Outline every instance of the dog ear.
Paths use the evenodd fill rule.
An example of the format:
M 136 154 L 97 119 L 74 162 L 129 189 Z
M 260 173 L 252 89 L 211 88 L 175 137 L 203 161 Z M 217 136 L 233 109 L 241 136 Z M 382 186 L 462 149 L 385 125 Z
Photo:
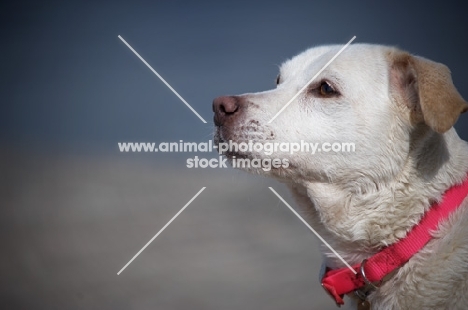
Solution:
M 413 56 L 408 53 L 399 51 L 391 53 L 391 60 L 390 81 L 391 85 L 397 87 L 397 91 L 404 102 L 411 112 L 411 122 L 416 123 L 423 122 L 436 132 L 443 133 L 450 129 L 456 122 L 460 114 L 468 111 L 468 105 L 458 92 L 455 87 L 452 81 L 450 71 L 445 65 L 431 61 L 421 57 Z

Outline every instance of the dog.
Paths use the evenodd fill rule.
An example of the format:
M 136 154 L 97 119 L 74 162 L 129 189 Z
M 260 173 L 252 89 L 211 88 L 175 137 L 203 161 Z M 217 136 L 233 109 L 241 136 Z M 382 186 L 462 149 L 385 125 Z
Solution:
M 218 97 L 213 102 L 215 130 L 214 139 L 216 146 L 229 141 L 237 143 L 274 143 L 308 141 L 354 143 L 355 151 L 351 153 L 297 152 L 278 151 L 269 155 L 251 148 L 247 150 L 230 150 L 224 153 L 231 162 L 240 159 L 260 160 L 281 157 L 287 164 L 266 169 L 244 166 L 244 170 L 273 177 L 285 183 L 289 188 L 308 222 L 352 268 L 348 268 L 325 244 L 321 247 L 326 271 L 357 268 L 352 276 L 367 289 L 360 288 L 347 293 L 346 304 L 352 308 L 367 309 L 464 309 L 468 306 L 468 200 L 464 192 L 456 205 L 446 216 L 438 219 L 435 226 L 425 232 L 431 238 L 399 263 L 377 283 L 365 275 L 372 270 L 363 263 L 383 251 L 388 251 L 407 238 L 417 226 L 424 226 L 428 212 L 443 204 L 448 191 L 467 183 L 468 163 L 468 144 L 459 137 L 453 127 L 461 113 L 468 111 L 468 106 L 453 84 L 449 69 L 444 65 L 393 47 L 368 44 L 352 44 L 324 68 L 342 46 L 332 45 L 311 48 L 282 63 L 276 82 L 276 88 L 262 92 Z M 340 293 L 331 293 L 339 305 Z M 289 105 L 278 114 L 288 101 L 297 95 Z

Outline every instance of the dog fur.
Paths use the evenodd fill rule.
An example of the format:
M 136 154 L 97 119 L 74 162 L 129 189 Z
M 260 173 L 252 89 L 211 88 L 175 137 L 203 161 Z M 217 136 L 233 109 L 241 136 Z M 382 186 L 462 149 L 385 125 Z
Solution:
M 354 44 L 345 49 L 274 121 L 267 123 L 336 53 L 342 47 L 333 45 L 312 48 L 285 62 L 281 67 L 277 87 L 273 90 L 215 99 L 215 141 L 255 142 L 332 141 L 354 142 L 357 150 L 351 154 L 308 153 L 280 154 L 289 161 L 289 168 L 280 167 L 267 172 L 261 169 L 247 168 L 249 172 L 265 174 L 278 179 L 287 184 L 309 222 L 350 265 L 355 264 L 404 237 L 435 201 L 439 201 L 445 191 L 466 178 L 468 170 L 468 144 L 459 138 L 453 127 L 460 114 L 468 110 L 468 106 L 453 85 L 448 67 L 392 47 L 364 44 Z M 373 309 L 466 309 L 468 302 L 468 199 L 464 199 L 461 207 L 439 226 L 432 240 L 391 278 L 368 297 Z M 332 268 L 342 268 L 342 263 L 323 245 L 322 251 L 326 265 Z M 228 158 L 235 156 L 249 158 L 275 158 L 279 155 L 254 152 L 227 153 Z M 318 90 L 325 81 L 337 92 L 326 96 Z M 228 113 L 223 106 L 228 100 L 237 107 Z M 356 306 L 355 301 L 348 299 L 345 304 Z

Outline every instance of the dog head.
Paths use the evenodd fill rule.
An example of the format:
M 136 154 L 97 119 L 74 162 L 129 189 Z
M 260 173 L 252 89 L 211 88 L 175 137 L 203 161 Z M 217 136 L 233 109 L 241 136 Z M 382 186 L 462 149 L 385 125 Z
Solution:
M 240 158 L 257 159 L 287 159 L 287 167 L 283 166 L 266 171 L 257 167 L 244 167 L 249 171 L 272 175 L 279 178 L 322 182 L 347 182 L 351 179 L 370 178 L 376 182 L 395 177 L 401 169 L 413 144 L 415 129 L 420 129 L 418 136 L 423 137 L 425 132 L 442 134 L 451 128 L 461 113 L 468 110 L 468 106 L 453 85 L 448 67 L 407 53 L 394 48 L 364 44 L 356 44 L 350 46 L 325 68 L 321 70 L 339 50 L 341 46 L 327 46 L 312 48 L 285 62 L 281 67 L 276 82 L 276 88 L 268 91 L 216 98 L 213 103 L 216 142 L 255 143 L 277 145 L 271 154 L 260 149 L 232 150 L 225 153 L 230 159 Z M 282 143 L 302 143 L 315 143 L 316 152 L 302 150 L 291 154 L 291 150 L 283 151 L 278 146 Z M 337 146 L 333 152 L 322 149 L 324 143 Z M 342 145 L 354 145 L 352 152 L 343 152 Z M 293 97 L 294 99 L 281 113 L 277 114 Z

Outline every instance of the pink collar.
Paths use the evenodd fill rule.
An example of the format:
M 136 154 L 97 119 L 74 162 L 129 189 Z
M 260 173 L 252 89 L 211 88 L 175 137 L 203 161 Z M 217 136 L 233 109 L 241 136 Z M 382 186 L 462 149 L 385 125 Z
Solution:
M 414 226 L 406 237 L 391 245 L 383 249 L 363 262 L 352 267 L 357 273 L 353 273 L 349 268 L 344 268 L 333 270 L 327 270 L 322 280 L 322 285 L 327 292 L 332 296 L 338 305 L 344 304 L 343 298 L 345 294 L 356 292 L 359 297 L 364 301 L 368 293 L 360 291 L 366 286 L 373 288 L 377 288 L 376 283 L 381 283 L 385 277 L 405 264 L 411 257 L 422 249 L 432 238 L 432 232 L 437 230 L 439 223 L 443 221 L 460 206 L 463 201 L 468 194 L 468 176 L 463 183 L 449 188 L 445 193 L 441 202 L 432 206 L 425 214 L 418 225 Z

